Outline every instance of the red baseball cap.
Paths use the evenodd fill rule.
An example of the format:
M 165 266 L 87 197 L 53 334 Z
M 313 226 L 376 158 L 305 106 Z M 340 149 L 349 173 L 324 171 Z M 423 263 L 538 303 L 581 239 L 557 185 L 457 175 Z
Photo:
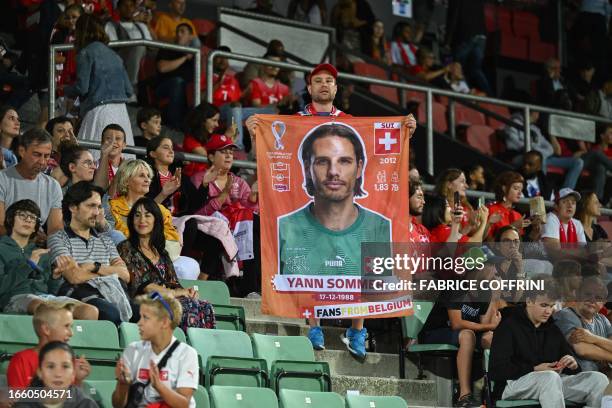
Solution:
M 228 147 L 238 148 L 238 146 L 233 143 L 232 139 L 224 135 L 216 134 L 212 134 L 208 142 L 204 146 L 208 154 L 209 153 L 213 153 L 216 151 L 224 149 Z
M 313 68 L 308 77 L 308 81 L 310 84 L 310 80 L 313 76 L 322 71 L 327 71 L 335 78 L 333 79 L 337 79 L 338 72 L 336 68 L 331 64 L 327 63 L 322 63 Z

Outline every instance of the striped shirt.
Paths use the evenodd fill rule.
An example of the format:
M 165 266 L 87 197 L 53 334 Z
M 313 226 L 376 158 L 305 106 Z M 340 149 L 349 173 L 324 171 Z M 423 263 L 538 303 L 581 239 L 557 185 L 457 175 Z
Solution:
M 68 226 L 48 237 L 48 243 L 51 264 L 53 265 L 58 257 L 63 255 L 72 257 L 77 264 L 98 262 L 102 265 L 110 265 L 113 260 L 120 257 L 116 248 L 113 242 L 107 234 L 99 234 L 93 230 L 90 231 L 90 238 L 87 240 L 79 236 Z

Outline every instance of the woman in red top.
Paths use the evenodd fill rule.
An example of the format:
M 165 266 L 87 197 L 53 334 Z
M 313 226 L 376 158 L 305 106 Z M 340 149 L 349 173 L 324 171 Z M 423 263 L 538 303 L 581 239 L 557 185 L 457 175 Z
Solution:
M 391 54 L 390 55 L 389 43 L 385 38 L 384 24 L 381 20 L 377 20 L 371 27 L 371 31 L 363 46 L 363 52 L 373 58 L 374 60 L 387 65 L 392 65 Z
M 219 127 L 220 115 L 219 109 L 215 106 L 207 102 L 203 102 L 190 111 L 185 121 L 186 132 L 183 144 L 183 152 L 196 154 L 207 158 L 207 153 L 204 146 L 208 141 L 215 130 Z M 183 174 L 189 177 L 196 173 L 203 171 L 207 168 L 207 164 L 200 162 L 186 162 L 183 170 Z M 235 124 L 227 128 L 225 135 L 229 138 L 234 139 L 238 127 Z
M 522 229 L 528 227 L 532 222 L 513 209 L 513 206 L 521 200 L 524 181 L 523 177 L 519 173 L 512 171 L 507 171 L 500 174 L 497 178 L 494 185 L 494 190 L 496 198 L 496 203 L 489 205 L 489 218 L 490 227 L 488 233 L 488 238 L 492 239 L 499 229 L 507 225 L 512 225 L 522 234 Z
M 487 208 L 483 206 L 476 212 L 478 223 L 477 228 L 472 236 L 464 235 L 459 231 L 460 225 L 463 215 L 463 211 L 460 206 L 451 211 L 451 207 L 448 201 L 443 196 L 433 196 L 427 198 L 422 217 L 422 224 L 431 232 L 430 242 L 454 242 L 465 243 L 469 242 L 473 243 L 482 242 L 486 221 L 489 213 Z

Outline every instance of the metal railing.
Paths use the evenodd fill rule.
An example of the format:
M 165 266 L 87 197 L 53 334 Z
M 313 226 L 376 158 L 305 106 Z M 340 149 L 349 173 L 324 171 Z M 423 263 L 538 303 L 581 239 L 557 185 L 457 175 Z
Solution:
M 506 106 L 511 108 L 522 109 L 524 115 L 525 151 L 531 150 L 531 135 L 529 118 L 531 111 L 555 114 L 603 123 L 612 123 L 612 120 L 600 117 L 573 112 L 560 110 L 542 106 L 515 102 L 499 99 L 460 93 L 410 84 L 361 76 L 340 72 L 337 77 L 355 82 L 378 85 L 400 89 L 422 92 L 426 94 L 426 106 L 427 118 L 426 122 L 427 154 L 427 173 L 434 174 L 433 133 L 433 96 L 438 95 L 458 99 Z M 207 91 L 206 100 L 212 103 L 212 93 L 213 59 L 218 56 L 240 61 L 249 62 L 292 70 L 306 73 L 312 70 L 313 66 L 304 66 L 222 51 L 215 50 L 208 55 L 207 64 Z
M 139 46 L 177 51 L 194 54 L 194 100 L 195 106 L 199 104 L 201 100 L 200 84 L 201 70 L 201 52 L 198 48 L 183 46 L 175 44 L 148 40 L 128 40 L 124 41 L 113 41 L 107 45 L 112 48 L 130 47 Z M 49 115 L 50 119 L 55 117 L 55 94 L 56 90 L 55 75 L 55 56 L 56 52 L 67 51 L 75 48 L 73 44 L 50 45 L 49 58 Z

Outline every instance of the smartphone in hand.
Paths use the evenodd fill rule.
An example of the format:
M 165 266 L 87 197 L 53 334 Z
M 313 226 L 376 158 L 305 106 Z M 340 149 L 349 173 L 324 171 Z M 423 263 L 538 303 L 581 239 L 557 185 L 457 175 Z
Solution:
M 459 215 L 460 213 L 461 212 L 457 210 L 461 207 L 460 196 L 459 192 L 456 191 L 454 194 L 454 208 L 453 210 L 455 215 Z

